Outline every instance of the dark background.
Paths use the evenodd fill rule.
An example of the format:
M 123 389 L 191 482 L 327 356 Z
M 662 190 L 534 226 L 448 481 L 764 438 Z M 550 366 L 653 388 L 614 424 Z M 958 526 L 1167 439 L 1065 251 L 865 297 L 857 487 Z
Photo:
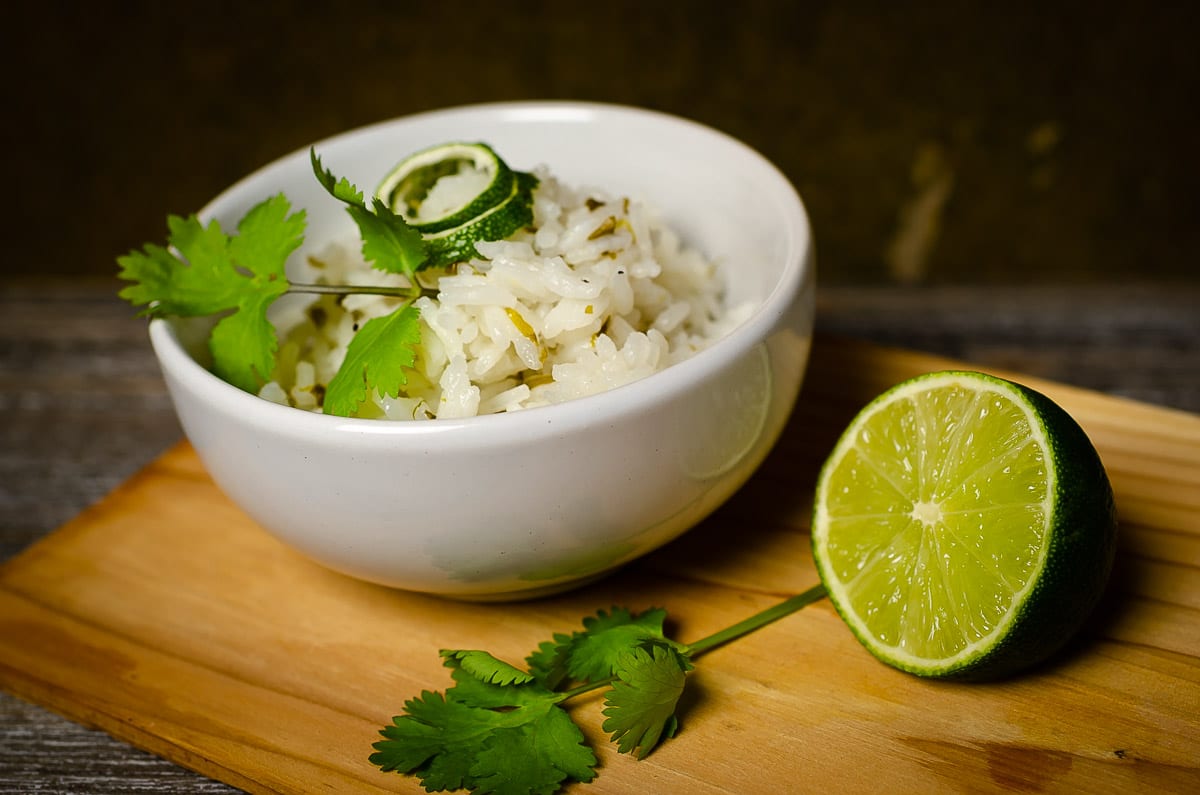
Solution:
M 356 126 L 438 107 L 499 100 L 561 98 L 628 103 L 688 116 L 742 138 L 778 164 L 798 187 L 813 217 L 824 284 L 1008 284 L 1194 280 L 1200 159 L 1197 144 L 1200 15 L 1194 3 L 1060 3 L 1046 4 L 751 2 L 702 3 L 606 1 L 589 8 L 569 2 L 411 3 L 395 1 L 332 4 L 269 2 L 21 4 L 5 22 L 8 238 L 5 277 L 113 277 L 116 255 L 165 236 L 165 215 L 193 213 L 230 183 L 281 155 Z

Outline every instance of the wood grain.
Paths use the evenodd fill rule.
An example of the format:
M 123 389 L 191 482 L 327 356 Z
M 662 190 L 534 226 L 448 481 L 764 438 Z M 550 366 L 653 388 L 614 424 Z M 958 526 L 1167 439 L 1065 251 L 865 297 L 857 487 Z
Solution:
M 785 436 L 760 473 L 725 507 L 682 539 L 602 582 L 558 597 L 514 605 L 477 605 L 397 592 L 351 580 L 312 564 L 259 530 L 216 490 L 186 443 L 167 452 L 95 506 L 0 568 L 0 638 L 0 686 L 235 787 L 257 792 L 419 790 L 415 780 L 377 772 L 365 761 L 376 732 L 411 694 L 449 682 L 436 654 L 441 647 L 483 647 L 517 661 L 551 631 L 572 629 L 581 616 L 612 603 L 668 608 L 676 638 L 697 639 L 816 581 L 807 546 L 807 515 L 814 472 L 846 420 L 880 389 L 905 376 L 953 363 L 930 356 L 825 338 L 817 346 L 805 393 Z M 600 751 L 602 768 L 592 791 L 785 792 L 799 780 L 815 789 L 937 791 L 1043 789 L 1187 791 L 1200 777 L 1200 417 L 1025 378 L 1060 402 L 1088 429 L 1112 473 L 1122 524 L 1119 559 L 1109 596 L 1085 634 L 1051 665 L 1014 681 L 980 686 L 925 682 L 885 668 L 864 652 L 824 602 L 699 660 L 680 735 L 641 763 L 617 756 L 602 740 L 597 699 L 574 707 Z

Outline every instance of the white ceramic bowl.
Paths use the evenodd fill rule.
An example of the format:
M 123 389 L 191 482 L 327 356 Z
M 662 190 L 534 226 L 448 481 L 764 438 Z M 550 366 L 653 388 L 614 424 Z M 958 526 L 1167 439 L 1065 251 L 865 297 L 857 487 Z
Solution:
M 476 599 L 520 598 L 557 591 L 607 572 L 679 536 L 715 509 L 747 480 L 776 440 L 793 406 L 807 360 L 813 322 L 814 266 L 809 224 L 801 202 L 789 181 L 759 154 L 721 132 L 675 117 L 633 108 L 564 102 L 531 102 L 462 107 L 408 117 L 348 132 L 315 145 L 326 166 L 369 190 L 395 161 L 422 147 L 453 140 L 486 140 L 516 169 L 545 164 L 565 182 L 644 198 L 661 210 L 667 222 L 731 273 L 730 302 L 752 299 L 759 307 L 750 319 L 705 352 L 638 382 L 574 402 L 501 415 L 415 422 L 345 419 L 275 405 L 232 387 L 209 373 L 192 356 L 204 346 L 184 322 L 153 320 L 149 332 L 183 428 L 218 486 L 264 529 L 319 562 L 355 577 L 405 589 Z M 306 241 L 289 268 L 336 237 L 357 234 L 342 205 L 325 194 L 312 175 L 307 148 L 267 166 L 224 192 L 200 213 L 231 230 L 246 211 L 266 196 L 282 192 L 309 215 Z

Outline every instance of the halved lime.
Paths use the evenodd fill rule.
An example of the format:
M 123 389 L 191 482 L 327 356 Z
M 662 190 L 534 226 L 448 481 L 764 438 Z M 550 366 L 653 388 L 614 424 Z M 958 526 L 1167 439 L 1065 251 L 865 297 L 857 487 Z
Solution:
M 945 371 L 920 376 L 895 386 L 865 407 L 842 435 L 820 473 L 814 504 L 812 536 L 814 559 L 833 604 L 860 641 L 881 661 L 921 676 L 989 678 L 1008 675 L 1052 656 L 1081 626 L 1103 593 L 1114 557 L 1116 520 L 1111 488 L 1099 456 L 1079 425 L 1060 407 L 1040 393 L 1008 381 L 977 372 Z

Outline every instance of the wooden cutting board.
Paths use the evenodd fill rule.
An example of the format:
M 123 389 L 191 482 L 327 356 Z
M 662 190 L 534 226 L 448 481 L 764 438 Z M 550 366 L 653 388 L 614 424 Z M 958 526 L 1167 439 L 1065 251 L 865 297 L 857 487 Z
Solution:
M 681 539 L 599 583 L 553 598 L 505 606 L 462 603 L 375 587 L 324 570 L 267 536 L 216 489 L 185 442 L 168 452 L 100 503 L 0 568 L 0 687 L 215 778 L 257 792 L 420 790 L 416 779 L 376 771 L 366 760 L 378 731 L 411 695 L 449 685 L 439 648 L 483 648 L 517 662 L 554 631 L 573 631 L 583 616 L 612 605 L 667 608 L 673 637 L 693 641 L 817 582 L 806 535 L 816 469 L 845 423 L 869 399 L 902 377 L 957 364 L 925 355 L 819 338 L 800 404 L 778 447 L 760 472 L 727 506 Z M 1051 665 L 1012 681 L 983 685 L 936 683 L 897 673 L 872 659 L 824 601 L 699 659 L 683 707 L 681 733 L 642 762 L 615 753 L 599 731 L 601 702 L 594 696 L 572 708 L 600 755 L 599 777 L 580 791 L 726 793 L 886 791 L 1200 791 L 1200 418 L 1031 379 L 1018 379 L 1049 394 L 1077 417 L 1100 450 L 1113 482 L 1122 521 L 1119 556 L 1108 596 L 1084 635 Z

